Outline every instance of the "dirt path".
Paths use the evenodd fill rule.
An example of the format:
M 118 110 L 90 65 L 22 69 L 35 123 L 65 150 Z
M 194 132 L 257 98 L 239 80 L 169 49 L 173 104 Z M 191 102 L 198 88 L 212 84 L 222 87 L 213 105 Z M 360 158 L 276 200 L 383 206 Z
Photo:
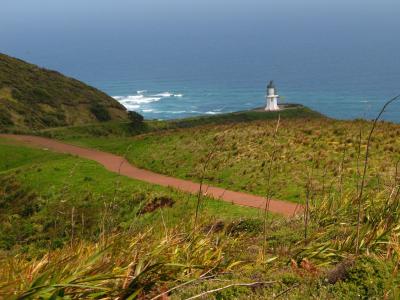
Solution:
M 199 184 L 186 180 L 179 179 L 159 174 L 135 167 L 122 157 L 109 153 L 96 150 L 76 146 L 68 144 L 52 139 L 35 136 L 0 134 L 0 137 L 16 140 L 25 144 L 48 149 L 56 152 L 67 153 L 95 161 L 101 164 L 108 170 L 129 177 L 150 183 L 168 187 L 172 187 L 176 189 L 194 194 L 198 193 L 199 189 Z M 265 208 L 266 199 L 263 197 L 240 192 L 236 192 L 212 186 L 204 185 L 202 190 L 210 197 L 239 205 L 263 209 Z M 269 211 L 289 217 L 292 216 L 301 210 L 301 206 L 289 202 L 277 200 L 270 200 Z

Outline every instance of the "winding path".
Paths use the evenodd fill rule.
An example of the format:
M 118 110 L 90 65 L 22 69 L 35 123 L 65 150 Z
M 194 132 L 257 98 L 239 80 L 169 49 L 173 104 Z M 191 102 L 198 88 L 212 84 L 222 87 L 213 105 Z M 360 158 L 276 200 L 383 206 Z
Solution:
M 108 170 L 132 178 L 142 181 L 163 186 L 175 188 L 182 191 L 194 194 L 198 193 L 200 187 L 199 183 L 195 183 L 190 181 L 171 177 L 138 168 L 130 164 L 125 158 L 109 153 L 87 148 L 76 146 L 52 139 L 37 136 L 0 134 L 0 137 L 16 140 L 24 144 L 48 149 L 52 151 L 76 155 L 80 157 L 95 161 L 101 164 Z M 266 201 L 264 197 L 233 191 L 207 185 L 203 185 L 204 194 L 210 197 L 243 206 L 265 209 Z M 271 199 L 268 210 L 274 213 L 280 214 L 286 217 L 290 217 L 301 211 L 301 206 L 294 203 Z

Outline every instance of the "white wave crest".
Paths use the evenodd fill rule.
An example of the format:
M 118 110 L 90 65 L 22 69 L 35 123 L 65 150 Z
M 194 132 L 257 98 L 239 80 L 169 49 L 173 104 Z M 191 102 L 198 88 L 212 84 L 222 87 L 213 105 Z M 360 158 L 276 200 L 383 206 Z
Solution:
M 153 96 L 158 97 L 168 98 L 171 97 L 183 97 L 183 94 L 176 94 L 169 92 L 164 92 L 162 93 L 161 93 L 153 95 Z
M 209 111 L 205 112 L 205 114 L 212 115 L 222 114 L 220 113 L 222 112 L 216 111 Z
M 113 96 L 113 98 L 119 102 L 129 110 L 136 110 L 140 109 L 142 105 L 148 104 L 150 103 L 157 102 L 164 98 L 179 97 L 183 97 L 183 94 L 174 94 L 170 92 L 165 92 L 152 95 L 148 94 L 148 90 L 137 90 L 136 95 L 118 96 Z M 143 110 L 143 112 L 151 112 L 151 110 L 146 107 L 147 111 Z
M 160 93 L 153 96 L 162 97 L 170 97 L 175 96 L 171 93 L 169 92 L 162 92 L 164 93 Z
M 129 111 L 135 111 L 139 109 L 140 109 L 140 105 L 127 104 L 123 104 L 125 108 Z
M 162 98 L 158 97 L 147 97 L 143 95 L 130 95 L 126 96 L 118 96 L 112 97 L 121 103 L 122 104 L 143 104 L 155 102 L 159 101 Z
M 113 98 L 117 100 L 120 103 L 129 111 L 136 110 L 140 109 L 141 105 L 159 101 L 162 98 L 158 97 L 146 97 L 143 95 L 130 95 L 126 96 L 114 96 Z

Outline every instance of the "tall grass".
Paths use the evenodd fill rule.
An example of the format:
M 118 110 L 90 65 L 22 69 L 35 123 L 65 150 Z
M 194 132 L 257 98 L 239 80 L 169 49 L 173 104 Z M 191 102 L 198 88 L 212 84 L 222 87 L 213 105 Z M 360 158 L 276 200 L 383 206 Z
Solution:
M 299 250 L 299 255 L 317 259 L 324 263 L 336 262 L 342 260 L 345 256 L 374 254 L 384 258 L 400 261 L 399 243 L 400 233 L 400 205 L 398 173 L 398 163 L 394 168 L 393 179 L 383 186 L 380 183 L 366 195 L 368 165 L 374 131 L 381 116 L 389 104 L 400 98 L 400 94 L 386 102 L 371 126 L 366 143 L 362 171 L 360 173 L 359 158 L 361 154 L 361 130 L 359 136 L 357 163 L 357 173 L 360 180 L 355 191 L 349 189 L 343 197 L 339 197 L 339 201 L 333 201 L 323 196 L 311 209 L 315 228 L 311 238 L 314 242 L 310 246 Z M 378 173 L 371 178 L 379 178 Z
M 277 136 L 280 124 L 281 119 L 278 113 L 278 118 L 273 133 L 273 142 L 269 156 L 267 172 L 267 191 L 265 197 L 266 198 L 264 210 L 263 231 L 264 238 L 263 245 L 263 252 L 262 256 L 264 260 L 265 258 L 266 251 L 267 245 L 267 221 L 269 209 L 270 204 L 272 195 L 271 180 L 273 173 L 273 168 L 276 163 L 276 158 L 278 150 L 277 145 Z
M 365 185 L 365 181 L 368 168 L 369 154 L 372 136 L 376 127 L 378 121 L 388 106 L 393 102 L 400 98 L 400 95 L 398 95 L 386 102 L 375 119 L 372 125 L 370 132 L 368 136 L 367 144 L 365 154 L 363 173 L 362 176 L 360 190 L 358 198 L 359 207 L 358 211 L 357 228 L 356 251 L 356 254 L 358 254 L 360 243 L 360 234 L 361 212 L 361 206 L 360 204 L 363 200 L 363 194 Z
M 68 297 L 76 299 L 91 298 L 135 299 L 139 297 L 153 295 L 161 292 L 172 284 L 201 277 L 205 274 L 210 275 L 230 271 L 238 262 L 226 260 L 224 252 L 227 245 L 223 238 L 216 240 L 214 236 L 206 234 L 189 235 L 177 229 L 170 229 L 159 239 L 151 238 L 154 233 L 151 228 L 146 231 L 132 235 L 128 234 L 112 235 L 108 237 L 108 246 L 104 245 L 101 239 L 96 243 L 80 242 L 49 253 L 42 258 L 31 261 L 23 255 L 16 258 L 7 258 L 2 261 L 2 267 L 0 272 L 1 292 L 0 296 L 12 299 L 35 299 L 40 298 L 51 299 L 59 297 Z

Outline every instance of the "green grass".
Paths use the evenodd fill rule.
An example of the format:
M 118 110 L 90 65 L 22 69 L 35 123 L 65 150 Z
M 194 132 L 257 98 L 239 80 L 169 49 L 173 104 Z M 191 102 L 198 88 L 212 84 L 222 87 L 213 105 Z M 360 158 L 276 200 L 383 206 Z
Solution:
M 272 137 L 275 120 L 234 122 L 218 125 L 195 124 L 189 128 L 169 128 L 157 122 L 154 131 L 132 137 L 119 130 L 119 124 L 103 137 L 91 137 L 92 125 L 71 133 L 71 129 L 60 129 L 59 137 L 75 143 L 127 155 L 128 159 L 141 166 L 172 175 L 198 181 L 199 170 L 209 150 L 217 141 L 219 146 L 212 164 L 205 177 L 213 184 L 260 194 L 264 193 L 266 172 L 262 165 L 275 146 L 278 151 L 277 160 L 273 165 L 274 195 L 298 201 L 304 196 L 307 171 L 312 170 L 312 187 L 313 197 L 308 239 L 304 239 L 304 226 L 302 218 L 288 220 L 268 215 L 266 237 L 263 233 L 263 215 L 261 211 L 204 198 L 199 225 L 193 232 L 195 196 L 119 176 L 109 172 L 97 163 L 67 155 L 55 154 L 45 150 L 28 148 L 3 139 L 0 140 L 0 231 L 0 297 L 35 291 L 37 297 L 106 298 L 120 298 L 122 293 L 138 293 L 139 297 L 154 296 L 167 289 L 196 278 L 205 273 L 215 275 L 217 279 L 187 285 L 173 292 L 170 298 L 180 299 L 229 284 L 259 281 L 274 281 L 272 285 L 251 288 L 233 287 L 214 294 L 210 299 L 267 299 L 284 292 L 282 299 L 312 299 L 397 298 L 400 279 L 396 271 L 400 255 L 398 225 L 398 201 L 388 197 L 393 164 L 398 154 L 398 124 L 380 123 L 375 137 L 368 183 L 368 193 L 362 208 L 363 215 L 361 233 L 363 242 L 359 257 L 341 280 L 334 284 L 326 284 L 326 272 L 334 269 L 342 259 L 354 259 L 354 240 L 357 212 L 353 194 L 347 194 L 354 185 L 354 159 L 357 128 L 367 129 L 370 123 L 337 121 L 320 118 L 282 118 L 275 144 Z M 344 146 L 347 150 L 344 165 L 346 194 L 341 198 L 327 192 L 329 186 L 338 189 L 338 168 Z M 137 214 L 140 208 L 160 197 L 167 197 L 176 202 L 173 206 L 142 215 Z M 98 132 L 111 129 L 107 125 Z M 92 280 L 101 275 L 102 281 Z M 321 175 L 326 174 L 323 186 Z
M 99 123 L 92 123 L 81 125 L 45 129 L 34 133 L 54 138 L 65 140 L 85 140 L 94 137 L 127 137 L 152 132 L 156 132 L 174 129 L 185 128 L 190 128 L 207 125 L 235 124 L 240 123 L 245 123 L 260 120 L 273 120 L 277 118 L 278 112 L 272 112 L 266 113 L 262 111 L 241 111 L 243 112 L 228 113 L 210 116 L 203 116 L 172 120 L 147 120 L 140 126 L 133 126 L 128 122 L 122 122 L 114 121 Z M 286 119 L 303 118 L 311 119 L 324 117 L 318 113 L 300 105 L 288 105 L 289 108 L 280 112 L 281 117 Z
M 116 298 L 128 290 L 122 280 L 130 269 L 141 276 L 131 276 L 131 291 L 153 296 L 162 291 L 198 277 L 205 272 L 216 275 L 217 279 L 188 285 L 172 292 L 171 299 L 181 299 L 232 283 L 262 281 L 274 281 L 271 286 L 251 288 L 234 287 L 215 293 L 210 299 L 267 299 L 284 292 L 282 299 L 311 299 L 398 298 L 400 278 L 397 271 L 400 254 L 398 225 L 400 201 L 395 167 L 400 151 L 400 125 L 383 122 L 379 124 L 373 138 L 365 194 L 361 207 L 360 240 L 359 256 L 354 259 L 357 222 L 357 170 L 358 132 L 362 130 L 361 158 L 365 150 L 365 136 L 371 124 L 365 121 L 340 121 L 319 117 L 282 117 L 277 136 L 273 136 L 277 119 L 257 120 L 230 115 L 219 119 L 212 118 L 164 122 L 150 121 L 134 132 L 124 124 L 115 122 L 49 130 L 46 134 L 78 144 L 124 155 L 136 165 L 159 172 L 195 181 L 200 179 L 201 169 L 210 150 L 217 144 L 213 159 L 206 173 L 206 181 L 215 185 L 262 195 L 266 193 L 269 159 L 275 150 L 275 160 L 272 164 L 272 196 L 299 202 L 305 199 L 308 190 L 311 202 L 310 225 L 304 239 L 304 223 L 301 217 L 290 220 L 268 215 L 264 237 L 263 212 L 205 198 L 201 210 L 201 218 L 196 231 L 192 231 L 196 198 L 192 195 L 126 178 L 109 172 L 97 163 L 72 156 L 52 153 L 44 150 L 27 148 L 6 140 L 0 140 L 0 204 L 0 263 L 4 266 L 0 271 L 0 290 L 4 281 L 20 293 L 33 289 L 44 297 L 68 295 L 77 298 L 91 298 L 94 288 L 101 286 L 105 296 Z M 173 206 L 138 216 L 139 209 L 161 197 L 167 197 L 175 202 Z M 326 278 L 343 259 L 353 261 L 337 284 L 327 284 Z M 41 278 L 45 288 L 41 289 L 25 278 Z M 85 282 L 88 288 L 60 286 Z M 51 263 L 41 264 L 48 252 L 53 259 Z M 105 277 L 101 282 L 91 282 L 92 275 Z M 154 272 L 142 266 L 158 266 Z M 146 293 L 142 293 L 138 287 L 147 287 Z
M 186 128 L 173 127 L 169 129 L 159 126 L 145 133 L 131 137 L 123 137 L 114 135 L 106 137 L 81 137 L 63 136 L 69 142 L 126 156 L 129 161 L 140 167 L 164 174 L 198 182 L 201 177 L 204 160 L 217 142 L 214 155 L 205 175 L 206 182 L 217 186 L 264 196 L 270 190 L 273 197 L 296 202 L 304 202 L 309 187 L 315 192 L 336 194 L 355 187 L 357 178 L 358 136 L 361 128 L 362 133 L 361 150 L 365 150 L 366 134 L 372 123 L 365 121 L 345 121 L 333 120 L 321 117 L 289 117 L 282 115 L 279 129 L 275 138 L 273 134 L 277 121 L 269 114 L 254 112 L 242 113 L 248 116 L 261 114 L 269 118 L 265 120 L 256 120 L 236 122 L 237 114 L 231 114 L 232 123 L 225 124 L 228 116 L 213 119 L 216 124 L 222 121 L 222 125 L 206 125 L 195 122 Z M 393 173 L 400 151 L 400 143 L 396 136 L 400 134 L 400 125 L 383 122 L 378 127 L 372 142 L 368 185 L 371 189 L 389 180 Z M 271 171 L 271 185 L 267 184 L 271 155 L 275 156 Z M 179 125 L 192 120 L 179 120 Z
M 171 198 L 176 202 L 172 208 L 163 208 L 163 214 L 164 222 L 170 226 L 175 226 L 184 220 L 190 225 L 194 216 L 196 197 L 179 191 L 146 183 L 115 174 L 108 171 L 98 163 L 68 155 L 56 154 L 49 151 L 25 147 L 0 138 L 0 157 L 5 157 L 0 166 L 2 178 L 12 178 L 10 186 L 16 193 L 16 197 L 26 191 L 35 195 L 34 199 L 35 207 L 33 212 L 26 216 L 22 226 L 19 218 L 11 220 L 6 217 L 15 209 L 11 198 L 10 205 L 0 210 L 1 219 L 5 228 L 19 224 L 27 230 L 31 241 L 38 242 L 40 248 L 43 240 L 54 239 L 59 243 L 63 243 L 71 237 L 68 231 L 73 213 L 78 218 L 84 218 L 85 221 L 78 220 L 77 230 L 84 232 L 82 238 L 99 235 L 99 225 L 106 216 L 109 229 L 118 228 L 127 228 L 131 226 L 161 226 L 160 211 L 156 211 L 138 218 L 136 214 L 139 208 L 155 198 L 162 196 Z M 204 198 L 202 203 L 201 212 L 203 217 L 210 220 L 218 218 L 225 220 L 230 220 L 238 218 L 260 218 L 260 211 L 255 209 L 237 206 L 225 202 Z M 7 243 L 8 247 L 17 245 L 23 241 L 17 239 Z M 31 210 L 30 203 L 21 203 L 16 200 L 19 206 L 26 206 Z M 53 226 L 58 221 L 57 230 L 49 230 L 48 226 Z M 15 235 L 26 238 L 26 234 Z M 4 230 L 0 236 L 5 236 Z
M 122 155 L 126 155 L 129 160 L 141 167 L 165 174 L 195 181 L 199 181 L 198 169 L 201 168 L 201 161 L 207 154 L 207 150 L 213 142 L 213 138 L 222 131 L 232 127 L 237 130 L 243 127 L 252 130 L 255 124 L 264 124 L 269 127 L 277 118 L 279 114 L 283 121 L 288 123 L 305 122 L 317 122 L 327 119 L 317 113 L 303 106 L 294 106 L 279 113 L 275 112 L 268 113 L 257 111 L 248 111 L 210 116 L 164 121 L 147 121 L 139 128 L 132 129 L 127 123 L 109 123 L 44 130 L 41 134 L 73 143 L 78 145 L 90 147 Z M 265 195 L 265 175 L 259 172 L 255 174 L 252 169 L 248 172 L 248 165 L 245 161 L 231 166 L 225 166 L 207 173 L 206 181 L 211 184 L 239 191 L 246 191 L 254 194 Z M 285 188 L 285 193 L 274 193 L 274 196 L 301 203 L 304 194 L 300 188 L 294 184 Z M 253 164 L 253 169 L 263 162 L 257 162 Z M 248 173 L 243 176 L 235 176 L 244 172 Z M 265 152 L 265 148 L 259 150 Z
M 0 139 L 0 172 L 2 172 L 19 167 L 33 163 L 37 163 L 38 164 L 60 158 L 63 156 L 58 154 L 47 151 L 44 151 L 39 149 L 35 149 L 16 146 L 16 144 L 11 141 L 7 141 L 4 139 Z

